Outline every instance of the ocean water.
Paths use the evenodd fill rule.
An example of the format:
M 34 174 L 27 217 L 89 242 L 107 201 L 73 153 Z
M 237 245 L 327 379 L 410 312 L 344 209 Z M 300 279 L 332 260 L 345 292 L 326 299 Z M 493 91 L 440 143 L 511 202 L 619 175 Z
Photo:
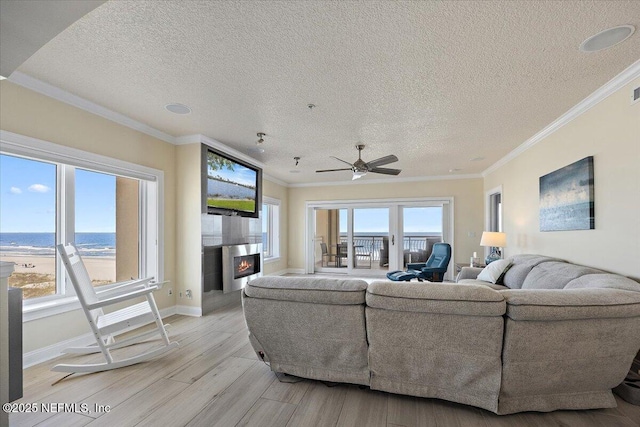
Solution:
M 3 233 L 0 233 L 0 252 L 5 255 L 55 256 L 55 233 Z M 82 256 L 115 256 L 115 233 L 76 233 L 74 242 Z

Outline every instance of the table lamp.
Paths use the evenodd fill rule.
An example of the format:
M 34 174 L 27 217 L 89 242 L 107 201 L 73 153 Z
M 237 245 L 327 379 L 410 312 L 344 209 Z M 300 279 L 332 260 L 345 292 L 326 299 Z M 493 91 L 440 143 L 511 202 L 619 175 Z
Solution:
M 501 253 L 500 248 L 506 247 L 506 234 L 502 232 L 492 232 L 484 231 L 482 235 L 480 245 L 486 247 L 490 247 L 492 252 L 486 257 L 485 262 L 487 265 L 494 261 L 501 259 Z

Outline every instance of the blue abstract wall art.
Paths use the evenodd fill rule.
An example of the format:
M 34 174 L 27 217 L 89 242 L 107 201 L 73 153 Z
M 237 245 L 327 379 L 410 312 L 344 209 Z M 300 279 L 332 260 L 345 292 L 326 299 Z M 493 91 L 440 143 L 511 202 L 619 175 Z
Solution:
M 594 176 L 593 155 L 583 159 L 543 176 L 539 178 L 540 194 L 540 231 L 586 230 L 595 228 L 594 191 Z

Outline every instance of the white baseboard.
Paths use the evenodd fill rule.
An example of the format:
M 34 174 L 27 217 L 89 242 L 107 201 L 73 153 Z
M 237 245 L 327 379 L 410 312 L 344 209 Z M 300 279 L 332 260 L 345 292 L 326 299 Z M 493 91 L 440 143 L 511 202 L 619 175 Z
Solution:
M 176 312 L 175 314 L 185 315 L 188 316 L 201 317 L 202 315 L 202 308 L 200 307 L 181 305 L 177 305 L 175 306 Z
M 87 333 L 82 335 L 41 348 L 23 354 L 23 369 L 48 361 L 62 355 L 62 350 L 71 347 L 81 347 L 96 343 L 92 333 Z M 175 314 L 178 314 L 176 306 L 171 306 L 160 310 L 161 317 L 165 318 Z
M 287 273 L 285 274 L 306 274 L 305 270 L 303 269 L 298 269 L 290 268 L 286 270 Z

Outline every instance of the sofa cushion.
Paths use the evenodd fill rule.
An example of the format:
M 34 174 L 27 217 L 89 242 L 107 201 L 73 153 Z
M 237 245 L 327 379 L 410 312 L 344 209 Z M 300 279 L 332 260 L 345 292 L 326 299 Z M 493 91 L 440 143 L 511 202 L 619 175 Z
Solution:
M 563 261 L 558 259 L 550 257 L 538 255 L 522 254 L 524 255 L 517 255 L 507 258 L 511 261 L 512 265 L 506 273 L 504 277 L 503 284 L 512 289 L 517 289 L 521 288 L 527 276 L 532 269 L 534 267 L 542 263 L 552 261 Z
M 504 297 L 507 303 L 507 316 L 514 320 L 534 321 L 539 320 L 549 321 L 554 320 L 563 320 L 605 318 L 619 318 L 640 316 L 640 293 L 614 289 L 599 289 L 535 289 L 507 290 L 498 292 Z
M 591 274 L 582 276 L 571 281 L 563 289 L 594 288 L 600 288 L 617 289 L 640 292 L 640 283 L 623 276 L 605 273 L 603 274 Z
M 522 285 L 522 289 L 562 289 L 571 281 L 579 277 L 590 274 L 604 273 L 602 271 L 588 267 L 578 265 L 564 262 L 551 261 L 538 264 L 532 269 L 525 279 Z
M 245 288 L 245 293 L 248 297 L 288 301 L 341 305 L 365 304 L 365 292 L 368 284 L 362 280 L 307 277 L 264 276 L 251 281 Z
M 472 279 L 464 279 L 457 282 L 459 283 L 469 285 L 475 285 L 487 287 L 496 290 L 505 290 L 509 289 L 509 288 L 503 285 L 495 284 L 488 282 L 480 280 Z
M 511 265 L 511 261 L 507 260 L 498 260 L 493 262 L 492 262 L 483 269 L 477 277 L 477 280 L 483 281 L 495 284 L 499 284 L 503 279 L 504 275 Z
M 414 282 L 402 283 L 386 281 L 377 281 L 370 284 L 367 290 L 366 301 L 368 306 L 376 308 L 398 311 L 454 314 L 474 316 L 502 316 L 505 312 L 505 303 L 503 297 L 496 291 L 486 286 L 461 283 L 457 284 L 427 283 Z

